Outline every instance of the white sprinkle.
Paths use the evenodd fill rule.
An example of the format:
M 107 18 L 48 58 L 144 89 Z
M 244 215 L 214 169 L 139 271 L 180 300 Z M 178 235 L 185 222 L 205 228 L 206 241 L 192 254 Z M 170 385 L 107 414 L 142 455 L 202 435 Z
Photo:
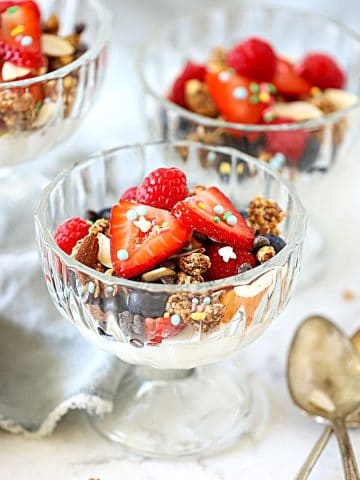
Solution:
M 233 226 L 237 223 L 237 219 L 234 215 L 230 215 L 227 219 L 226 222 L 228 225 Z
M 88 285 L 88 291 L 91 295 L 92 294 L 95 292 L 95 283 L 93 282 L 89 282 Z
M 138 214 L 136 210 L 132 209 L 126 212 L 126 216 L 129 221 L 131 221 L 136 220 L 136 219 L 138 216 Z
M 210 162 L 212 162 L 216 160 L 217 156 L 215 152 L 211 151 L 209 152 L 208 152 L 207 156 L 207 160 Z
M 218 76 L 221 82 L 228 82 L 232 76 L 232 75 L 229 71 L 223 70 L 225 71 L 220 72 Z
M 33 40 L 31 36 L 24 36 L 21 40 L 21 45 L 27 47 L 25 46 L 30 46 L 33 42 Z
M 147 214 L 148 210 L 149 209 L 145 206 L 139 206 L 136 210 L 136 211 L 139 216 L 143 216 Z
M 133 222 L 135 226 L 141 230 L 141 232 L 146 233 L 151 229 L 152 225 L 152 224 L 150 221 L 146 220 L 144 216 L 141 216 L 138 221 L 135 221 Z
M 226 263 L 228 263 L 230 259 L 236 259 L 237 257 L 232 247 L 230 246 L 225 246 L 227 247 L 223 247 L 218 250 L 218 254 L 222 257 L 222 260 Z
M 220 215 L 224 213 L 224 207 L 221 205 L 216 205 L 213 210 L 214 210 L 214 212 L 218 215 Z

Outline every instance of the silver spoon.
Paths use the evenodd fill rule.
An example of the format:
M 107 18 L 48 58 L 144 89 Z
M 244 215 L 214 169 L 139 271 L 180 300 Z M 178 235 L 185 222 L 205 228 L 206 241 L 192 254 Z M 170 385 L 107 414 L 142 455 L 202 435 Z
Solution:
M 287 378 L 289 390 L 293 400 L 300 408 L 315 418 L 316 421 L 331 424 L 339 444 L 346 480 L 360 480 L 360 476 L 345 422 L 346 417 L 360 406 L 360 359 L 354 347 L 349 340 L 337 327 L 324 317 L 314 316 L 305 320 L 298 329 L 295 335 L 289 352 L 287 370 Z
M 316 463 L 324 449 L 328 443 L 330 438 L 333 431 L 331 426 L 326 427 L 311 451 L 308 456 L 295 478 L 295 480 L 307 480 Z M 360 408 L 348 417 L 346 421 L 347 426 L 351 428 L 360 428 Z M 360 357 L 360 329 L 351 337 L 351 341 L 356 349 Z

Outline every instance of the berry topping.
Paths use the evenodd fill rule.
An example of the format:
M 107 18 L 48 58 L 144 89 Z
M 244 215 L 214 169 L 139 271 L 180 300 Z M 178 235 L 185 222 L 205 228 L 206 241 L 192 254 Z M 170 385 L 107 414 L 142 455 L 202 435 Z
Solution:
M 279 58 L 277 62 L 276 71 L 273 80 L 275 86 L 280 94 L 290 97 L 297 97 L 311 94 L 310 93 L 311 85 L 301 76 L 296 72 L 293 65 L 288 61 L 284 59 Z
M 283 249 L 285 247 L 286 243 L 284 239 L 279 236 L 272 234 L 265 234 L 264 237 L 265 237 L 269 240 L 269 244 L 273 247 L 276 252 L 277 253 Z
M 204 81 L 205 76 L 206 72 L 206 67 L 202 65 L 196 64 L 189 61 L 185 66 L 183 70 L 180 74 L 176 79 L 172 87 L 169 99 L 173 102 L 183 107 L 187 107 L 185 96 L 185 85 L 187 81 L 197 79 L 195 80 Z
M 333 58 L 328 55 L 320 53 L 311 53 L 306 55 L 300 64 L 296 68 L 297 73 L 303 77 L 309 83 L 322 89 L 331 88 L 343 89 L 345 82 L 345 74 Z
M 148 339 L 151 343 L 161 343 L 164 338 L 170 337 L 175 335 L 181 332 L 185 328 L 185 323 L 181 321 L 180 315 L 170 315 L 166 317 L 154 318 L 145 318 L 145 332 Z
M 121 199 L 118 204 L 113 207 L 110 221 L 111 255 L 113 266 L 119 276 L 130 278 L 134 277 L 153 268 L 159 263 L 178 251 L 188 241 L 191 231 L 189 227 L 185 226 L 167 211 L 134 203 Z M 150 224 L 150 228 L 143 229 L 144 221 Z
M 54 238 L 58 246 L 66 253 L 70 255 L 73 248 L 79 240 L 83 239 L 88 233 L 90 225 L 87 221 L 79 217 L 75 217 L 67 220 L 61 225 L 57 229 L 55 233 Z
M 206 254 L 210 257 L 211 265 L 206 274 L 206 280 L 215 280 L 239 274 L 244 271 L 243 265 L 246 264 L 254 268 L 257 264 L 256 259 L 253 253 L 241 247 L 229 247 L 228 245 L 220 244 L 213 244 L 208 247 Z
M 283 154 L 290 163 L 297 163 L 304 153 L 308 141 L 310 137 L 310 133 L 303 129 L 283 131 L 281 129 L 277 131 L 266 132 L 266 143 L 268 151 L 274 155 L 279 153 Z M 266 123 L 276 125 L 274 124 L 294 123 L 294 120 L 287 118 L 276 118 L 271 121 Z
M 0 22 L 0 60 L 3 62 L 10 62 L 16 66 L 31 69 L 38 68 L 44 65 L 44 58 L 42 54 L 41 43 L 41 20 L 39 8 L 35 2 L 31 0 L 18 0 L 20 1 L 6 2 L 7 8 L 1 9 Z
M 219 72 L 221 73 L 208 72 L 206 76 L 206 81 L 209 91 L 215 102 L 219 110 L 227 121 L 239 123 L 253 124 L 260 123 L 264 111 L 273 101 L 273 96 L 275 92 L 274 85 L 267 83 L 263 83 L 259 84 L 239 75 L 232 75 L 228 72 Z
M 186 175 L 180 170 L 176 168 L 158 168 L 150 173 L 144 180 L 141 185 L 137 188 L 136 197 L 136 201 L 143 204 L 167 210 L 171 210 L 176 203 L 186 198 L 189 192 L 188 191 Z
M 121 197 L 121 199 L 130 201 L 134 200 L 134 201 L 136 200 L 136 196 L 137 188 L 135 185 L 134 187 L 130 187 L 124 191 Z
M 217 187 L 209 187 L 202 190 L 198 193 L 176 204 L 172 212 L 178 220 L 188 227 L 217 241 L 231 245 L 251 249 L 253 244 L 254 236 L 253 230 L 248 226 L 245 220 L 240 214 L 228 198 Z M 223 207 L 223 214 L 215 214 L 220 211 L 219 206 Z
M 238 74 L 248 77 L 257 81 L 271 81 L 275 72 L 277 59 L 274 51 L 270 44 L 263 40 L 255 37 L 251 37 L 246 40 L 235 45 L 228 54 L 227 60 L 230 67 L 236 70 Z

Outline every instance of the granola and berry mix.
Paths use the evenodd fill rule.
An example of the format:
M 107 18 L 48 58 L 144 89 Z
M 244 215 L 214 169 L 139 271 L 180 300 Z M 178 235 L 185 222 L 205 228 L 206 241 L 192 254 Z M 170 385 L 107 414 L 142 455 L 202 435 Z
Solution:
M 322 138 L 325 133 L 322 128 L 281 130 L 282 126 L 310 120 L 318 120 L 331 114 L 348 108 L 358 103 L 358 98 L 346 90 L 346 76 L 341 66 L 330 55 L 320 52 L 310 52 L 295 61 L 281 56 L 281 52 L 276 52 L 271 44 L 261 38 L 250 37 L 236 44 L 230 49 L 215 47 L 209 54 L 209 58 L 202 64 L 187 62 L 174 81 L 167 96 L 169 100 L 181 107 L 202 116 L 243 125 L 273 126 L 273 130 L 248 132 L 223 128 L 206 128 L 202 125 L 195 130 L 191 120 L 187 125 L 185 120 L 179 125 L 180 135 L 192 140 L 215 145 L 229 145 L 258 156 L 266 162 L 270 162 L 274 168 L 279 169 L 286 164 L 301 170 L 310 169 L 319 154 Z M 345 118 L 335 122 L 332 131 L 333 142 L 336 146 L 342 141 L 346 127 Z
M 244 273 L 268 261 L 284 248 L 286 243 L 280 236 L 279 225 L 285 217 L 285 213 L 276 202 L 259 196 L 252 199 L 246 211 L 238 211 L 229 198 L 217 187 L 198 185 L 189 190 L 186 174 L 177 168 L 157 168 L 146 176 L 141 185 L 127 189 L 115 206 L 97 212 L 89 210 L 83 218 L 75 217 L 67 220 L 57 228 L 54 238 L 60 248 L 79 262 L 107 275 L 125 278 L 146 284 L 157 283 L 168 285 L 200 284 Z M 91 313 L 99 322 L 100 332 L 106 329 L 107 308 L 113 318 L 115 312 L 121 329 L 135 347 L 143 346 L 145 342 L 157 345 L 165 338 L 176 336 L 188 326 L 201 325 L 203 333 L 210 332 L 231 321 L 234 311 L 233 292 L 220 289 L 205 295 L 195 295 L 174 289 L 174 293 L 150 293 L 136 289 L 125 294 L 121 287 L 106 287 L 89 280 L 86 274 L 79 273 L 77 280 L 84 286 Z
M 29 131 L 41 127 L 47 120 L 55 108 L 59 93 L 56 80 L 51 80 L 21 88 L 1 88 L 1 83 L 30 79 L 56 70 L 70 64 L 78 58 L 88 49 L 82 40 L 82 35 L 85 29 L 85 24 L 77 24 L 69 35 L 62 37 L 59 33 L 61 27 L 58 16 L 54 14 L 48 19 L 43 19 L 37 1 L 29 0 L 0 1 L 0 135 L 8 134 L 14 131 Z M 64 76 L 62 93 L 64 106 L 64 117 L 69 116 L 74 101 L 78 80 L 76 71 Z

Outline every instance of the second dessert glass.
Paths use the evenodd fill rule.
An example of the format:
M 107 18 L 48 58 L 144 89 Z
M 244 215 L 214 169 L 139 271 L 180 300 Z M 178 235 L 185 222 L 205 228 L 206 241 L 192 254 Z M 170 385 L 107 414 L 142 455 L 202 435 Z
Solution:
M 89 341 L 126 362 L 137 366 L 129 371 L 119 386 L 112 413 L 103 418 L 93 417 L 91 421 L 97 430 L 107 437 L 142 455 L 153 456 L 174 456 L 211 452 L 229 444 L 251 428 L 250 422 L 258 395 L 242 377 L 238 363 L 219 363 L 260 336 L 282 310 L 290 299 L 299 268 L 306 223 L 304 210 L 296 195 L 283 179 L 265 165 L 234 149 L 205 146 L 197 143 L 177 142 L 134 145 L 97 153 L 56 178 L 46 190 L 36 215 L 36 228 L 45 279 L 52 298 L 58 310 L 71 321 Z M 177 166 L 187 174 L 190 187 L 198 183 L 218 185 L 239 209 L 244 209 L 256 194 L 274 199 L 287 213 L 286 219 L 280 227 L 287 244 L 274 258 L 259 267 L 239 275 L 211 282 L 180 285 L 149 284 L 106 275 L 84 266 L 60 250 L 53 238 L 56 227 L 69 217 L 83 214 L 88 209 L 97 210 L 116 203 L 120 195 L 127 187 L 139 184 L 148 172 L 159 166 Z M 167 304 L 175 305 L 180 315 L 203 303 L 209 306 L 208 313 L 213 318 L 189 324 L 176 336 L 161 338 L 160 343 L 153 344 L 144 334 L 144 319 L 163 317 Z M 231 164 L 230 181 L 224 182 L 216 167 L 220 157 Z M 239 179 L 235 169 L 240 161 L 248 174 Z
M 336 163 L 344 162 L 350 148 L 357 139 L 360 127 L 360 102 L 331 114 L 307 121 L 277 125 L 260 125 L 232 123 L 203 116 L 176 105 L 167 98 L 171 85 L 188 60 L 204 65 L 214 47 L 230 48 L 236 43 L 250 36 L 258 36 L 268 41 L 280 56 L 296 60 L 313 51 L 327 52 L 342 66 L 347 78 L 347 90 L 360 98 L 360 37 L 344 26 L 314 12 L 289 8 L 248 4 L 223 6 L 195 11 L 190 15 L 176 19 L 158 30 L 147 42 L 139 57 L 138 70 L 144 96 L 144 112 L 151 140 L 162 140 L 187 139 L 213 145 L 224 145 L 237 148 L 251 155 L 259 156 L 264 153 L 267 135 L 281 135 L 286 141 L 287 150 L 291 150 L 291 144 L 304 134 L 308 139 L 307 146 L 301 158 L 295 162 L 280 150 L 272 159 L 268 157 L 269 165 L 295 183 L 300 196 L 308 210 L 311 220 L 304 248 L 304 270 L 301 281 L 308 284 L 322 269 L 325 264 L 324 247 L 326 243 L 317 225 L 314 195 L 322 175 L 327 173 Z M 217 167 L 226 177 L 228 169 L 224 162 Z M 241 163 L 237 175 L 243 175 Z

